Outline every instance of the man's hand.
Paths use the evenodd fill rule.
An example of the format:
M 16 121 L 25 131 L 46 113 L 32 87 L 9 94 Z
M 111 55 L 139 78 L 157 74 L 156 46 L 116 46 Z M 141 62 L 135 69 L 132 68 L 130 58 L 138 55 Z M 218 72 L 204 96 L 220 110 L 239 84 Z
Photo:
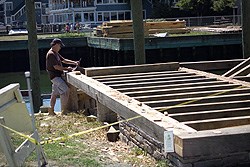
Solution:
M 70 73 L 73 69 L 73 68 L 69 66 L 68 68 L 67 66 L 67 69 Z
M 75 65 L 78 66 L 80 65 L 80 61 L 75 61 Z

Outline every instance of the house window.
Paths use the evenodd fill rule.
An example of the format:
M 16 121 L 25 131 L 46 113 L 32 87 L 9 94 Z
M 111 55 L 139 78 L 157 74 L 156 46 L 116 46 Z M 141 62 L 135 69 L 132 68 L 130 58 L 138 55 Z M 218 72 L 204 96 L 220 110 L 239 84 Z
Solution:
M 111 12 L 111 20 L 117 20 L 117 12 Z
M 125 12 L 125 20 L 131 20 L 131 12 Z
M 110 4 L 115 3 L 125 3 L 125 0 L 97 0 L 97 4 L 103 4 L 112 3 Z
M 123 12 L 118 12 L 118 20 L 124 20 L 125 18 L 125 13 Z
M 104 19 L 104 21 L 110 21 L 110 13 L 109 12 L 105 12 L 103 13 Z
M 41 9 L 41 2 L 35 2 L 35 9 Z
M 81 14 L 80 13 L 76 13 L 75 16 L 75 21 L 77 22 L 81 22 Z
M 87 22 L 94 21 L 94 13 L 84 13 L 84 22 Z
M 5 5 L 5 10 L 8 11 L 12 11 L 13 9 L 13 3 L 11 2 L 6 2 Z
M 102 17 L 102 13 L 97 13 L 97 21 L 102 21 L 103 20 Z

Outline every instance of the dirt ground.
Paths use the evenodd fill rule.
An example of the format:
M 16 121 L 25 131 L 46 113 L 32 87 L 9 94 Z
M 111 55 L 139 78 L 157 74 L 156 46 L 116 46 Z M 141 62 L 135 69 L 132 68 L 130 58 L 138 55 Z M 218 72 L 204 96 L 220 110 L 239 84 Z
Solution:
M 107 133 L 107 128 L 106 128 L 88 133 L 83 136 L 80 136 L 70 139 L 73 142 L 80 142 L 87 146 L 85 150 L 78 148 L 82 152 L 95 151 L 93 159 L 103 166 L 108 167 L 142 167 L 169 166 L 165 164 L 161 164 L 149 155 L 144 151 L 134 147 L 130 146 L 123 142 L 119 140 L 115 142 L 108 141 L 106 131 Z M 49 136 L 56 138 L 59 134 L 64 133 L 70 134 L 83 131 L 100 126 L 100 124 L 95 122 L 87 122 L 86 116 L 78 114 L 69 114 L 67 115 L 59 115 L 55 116 L 39 115 L 36 116 L 36 122 L 39 133 L 41 140 L 45 139 Z M 69 164 L 62 165 L 61 160 L 54 159 L 46 156 L 48 162 L 48 166 L 54 166 L 52 167 L 61 166 L 90 166 L 88 165 L 67 165 Z M 2 153 L 0 153 L 0 167 L 8 166 L 4 157 Z M 24 166 L 37 166 L 37 162 L 28 159 Z M 61 144 L 67 145 L 67 142 L 63 143 L 63 141 Z M 46 149 L 44 149 L 45 153 L 46 155 Z M 48 153 L 49 156 L 52 153 Z M 55 152 L 59 150 L 54 150 Z M 81 153 L 79 152 L 79 156 Z

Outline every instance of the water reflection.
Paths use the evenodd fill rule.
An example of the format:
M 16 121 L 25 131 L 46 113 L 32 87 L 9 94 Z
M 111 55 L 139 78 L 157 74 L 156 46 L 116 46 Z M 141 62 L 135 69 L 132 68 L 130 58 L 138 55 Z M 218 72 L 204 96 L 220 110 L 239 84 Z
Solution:
M 60 98 L 57 98 L 56 101 L 55 108 L 55 112 L 61 112 L 61 109 Z M 27 108 L 29 112 L 31 111 L 30 106 L 30 102 L 28 97 L 25 97 L 23 98 L 26 104 Z M 43 104 L 41 105 L 46 106 L 50 106 L 50 99 L 43 99 Z

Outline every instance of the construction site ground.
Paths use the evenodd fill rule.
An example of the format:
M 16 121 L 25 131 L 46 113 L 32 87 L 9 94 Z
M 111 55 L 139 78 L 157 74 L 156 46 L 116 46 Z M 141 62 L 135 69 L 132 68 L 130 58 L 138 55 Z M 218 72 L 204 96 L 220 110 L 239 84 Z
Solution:
M 127 144 L 119 140 L 116 142 L 109 142 L 106 135 L 107 129 L 100 129 L 100 130 L 91 132 L 84 135 L 79 136 L 69 139 L 66 141 L 59 141 L 43 146 L 45 152 L 49 167 L 65 166 L 69 166 L 73 167 L 78 166 L 85 166 L 92 167 L 90 166 L 126 167 L 139 167 L 166 166 L 167 163 L 162 161 L 157 161 L 144 151 L 136 147 Z M 85 131 L 89 129 L 101 126 L 101 124 L 94 122 L 87 122 L 86 117 L 82 114 L 73 113 L 66 115 L 59 115 L 55 116 L 39 115 L 36 116 L 36 122 L 39 133 L 42 141 L 49 138 L 54 138 L 68 134 L 72 134 L 76 132 Z M 24 166 L 35 167 L 37 165 L 36 157 L 34 153 L 30 158 L 27 159 Z M 2 153 L 0 153 L 0 167 L 7 167 L 6 159 Z M 60 154 L 60 157 L 56 156 Z

